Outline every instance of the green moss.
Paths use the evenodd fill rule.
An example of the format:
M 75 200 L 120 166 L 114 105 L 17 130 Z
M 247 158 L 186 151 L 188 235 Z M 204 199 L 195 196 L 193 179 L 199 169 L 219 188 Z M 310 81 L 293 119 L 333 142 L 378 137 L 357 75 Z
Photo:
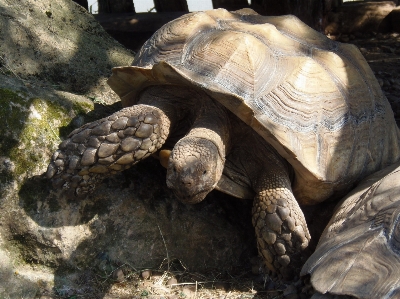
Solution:
M 94 105 L 93 103 L 77 102 L 73 104 L 73 110 L 74 110 L 76 114 L 85 114 L 94 109 Z
M 18 94 L 12 91 L 4 89 L 0 89 L 0 116 L 7 130 L 3 130 L 0 134 L 0 155 L 9 157 L 14 164 L 15 168 L 12 174 L 14 179 L 20 180 L 35 173 L 40 169 L 45 169 L 49 158 L 60 141 L 59 127 L 70 127 L 71 119 L 77 114 L 83 114 L 94 108 L 91 105 L 83 102 L 74 102 L 72 109 L 73 113 L 68 109 L 56 102 L 35 98 L 29 98 L 22 94 Z
M 92 104 L 80 100 L 52 101 L 30 97 L 22 93 L 0 88 L 0 117 L 4 128 L 0 133 L 0 193 L 1 199 L 12 182 L 17 182 L 19 186 L 19 194 L 25 209 L 29 211 L 36 208 L 37 201 L 43 198 L 48 198 L 50 183 L 46 180 L 41 181 L 39 177 L 46 168 L 50 158 L 63 137 L 68 134 L 75 128 L 73 119 L 77 117 L 86 118 L 86 114 L 94 108 Z M 50 201 L 50 209 L 54 211 L 59 209 L 58 202 Z
M 53 150 L 55 145 L 60 139 L 57 128 L 59 126 L 64 126 L 69 123 L 69 119 L 66 109 L 53 103 L 39 99 L 31 99 L 28 107 L 29 116 L 21 115 L 24 119 L 21 119 L 24 123 L 18 137 L 19 144 L 9 153 L 9 157 L 15 162 L 15 175 L 19 177 L 26 173 L 33 173 L 38 167 L 42 168 L 47 161 L 49 152 Z

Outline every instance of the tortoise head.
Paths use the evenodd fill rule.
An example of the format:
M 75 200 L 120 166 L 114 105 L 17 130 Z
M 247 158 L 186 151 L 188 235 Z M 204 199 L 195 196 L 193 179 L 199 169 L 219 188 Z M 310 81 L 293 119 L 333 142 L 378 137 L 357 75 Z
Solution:
M 221 156 L 216 145 L 211 141 L 203 138 L 191 137 L 183 137 L 174 147 L 169 158 L 167 170 L 167 187 L 173 189 L 180 202 L 194 204 L 203 200 L 209 192 L 213 190 L 221 177 L 224 165 L 224 160 Z

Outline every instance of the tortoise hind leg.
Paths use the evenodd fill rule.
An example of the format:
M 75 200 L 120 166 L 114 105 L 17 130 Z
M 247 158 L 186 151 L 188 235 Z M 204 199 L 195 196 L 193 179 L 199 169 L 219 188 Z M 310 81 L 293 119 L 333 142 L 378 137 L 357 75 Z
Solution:
M 107 117 L 85 125 L 74 131 L 59 145 L 59 149 L 54 153 L 46 174 L 47 177 L 52 179 L 55 188 L 73 189 L 76 195 L 80 195 L 93 191 L 96 185 L 103 180 L 106 176 L 128 168 L 158 150 L 165 141 L 169 133 L 170 121 L 161 109 L 146 105 L 135 105 L 121 110 Z
M 258 180 L 256 188 L 257 195 L 254 200 L 253 209 L 253 223 L 256 233 L 259 252 L 263 258 L 268 268 L 285 279 L 291 279 L 294 275 L 300 271 L 303 261 L 304 250 L 307 248 L 310 238 L 305 219 L 303 214 L 291 190 L 290 180 L 287 174 L 283 171 L 275 170 L 274 172 L 264 173 Z

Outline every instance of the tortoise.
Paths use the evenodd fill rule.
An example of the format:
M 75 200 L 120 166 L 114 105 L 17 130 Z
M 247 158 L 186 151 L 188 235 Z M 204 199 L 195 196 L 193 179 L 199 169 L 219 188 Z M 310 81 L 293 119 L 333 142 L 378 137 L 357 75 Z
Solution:
M 350 295 L 359 298 L 400 298 L 400 184 L 400 163 L 396 163 L 366 178 L 353 190 L 341 200 L 336 209 L 333 216 L 324 231 L 314 252 L 302 268 L 302 274 L 311 274 L 311 281 L 315 289 L 321 293 L 330 293 L 324 296 L 320 295 L 314 297 L 321 298 L 329 298 L 329 294 Z
M 79 194 L 90 192 L 106 176 L 123 170 L 153 154 L 157 154 L 162 164 L 167 167 L 167 184 L 182 202 L 192 204 L 202 201 L 211 190 L 216 189 L 236 197 L 253 200 L 252 220 L 256 233 L 259 252 L 269 269 L 285 279 L 292 277 L 305 261 L 305 251 L 311 238 L 300 205 L 314 204 L 343 195 L 364 177 L 398 161 L 400 156 L 399 133 L 391 108 L 369 66 L 355 46 L 334 41 L 307 26 L 294 16 L 262 16 L 250 9 L 229 12 L 223 9 L 203 12 L 189 13 L 163 26 L 143 46 L 130 66 L 114 68 L 107 84 L 120 96 L 124 108 L 116 113 L 75 130 L 58 147 L 47 170 L 47 177 L 52 178 L 55 185 Z

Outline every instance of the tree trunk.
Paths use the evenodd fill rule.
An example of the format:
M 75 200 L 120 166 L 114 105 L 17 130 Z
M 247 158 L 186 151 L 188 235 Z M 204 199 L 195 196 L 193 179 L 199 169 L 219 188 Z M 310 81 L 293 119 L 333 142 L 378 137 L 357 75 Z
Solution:
M 343 1 L 341 0 L 299 0 L 295 1 L 291 0 L 252 0 L 252 7 L 259 13 L 265 15 L 278 15 L 293 14 L 310 26 L 317 30 L 322 31 L 326 25 L 328 13 L 335 7 L 340 6 Z
M 188 12 L 188 6 L 186 0 L 154 0 L 154 4 L 157 12 L 168 12 L 181 11 Z
M 118 13 L 131 12 L 135 12 L 133 1 L 134 0 L 98 0 L 98 13 Z
M 240 9 L 247 7 L 249 7 L 248 1 L 246 0 L 212 0 L 213 8 L 224 8 L 230 11 L 232 11 Z

